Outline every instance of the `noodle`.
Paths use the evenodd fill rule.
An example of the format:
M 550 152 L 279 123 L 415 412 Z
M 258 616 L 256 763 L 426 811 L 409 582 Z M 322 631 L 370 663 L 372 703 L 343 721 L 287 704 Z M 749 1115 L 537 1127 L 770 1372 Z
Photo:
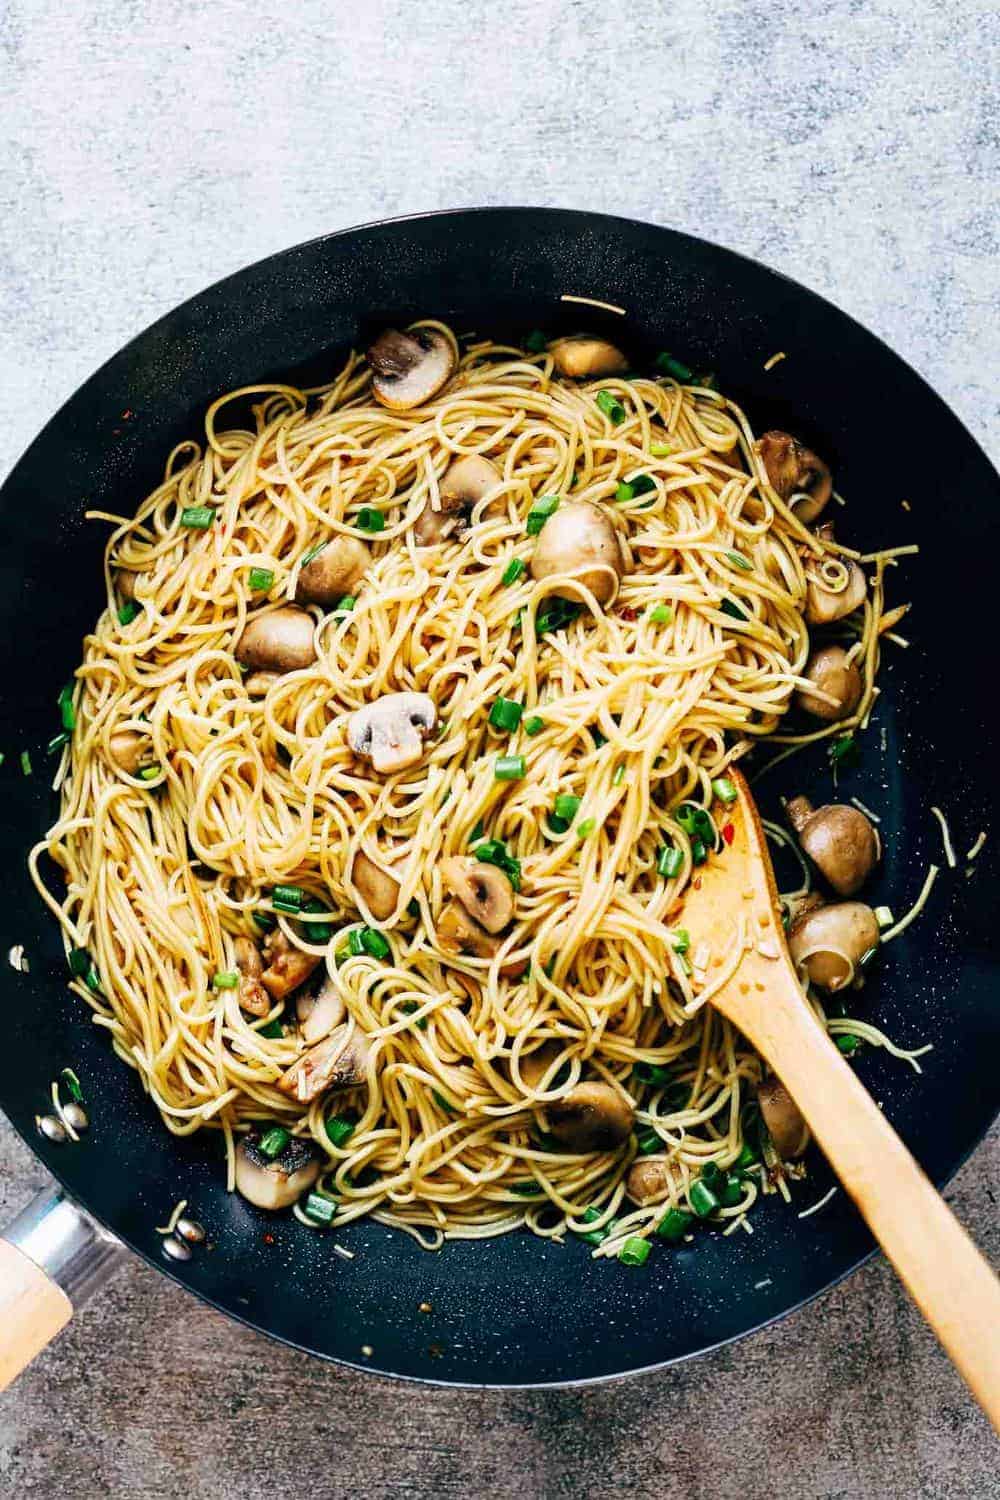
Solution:
M 629 1234 L 651 1234 L 665 1202 L 619 1213 L 635 1138 L 610 1153 L 575 1154 L 543 1134 L 544 1105 L 586 1074 L 612 1086 L 660 1138 L 678 1203 L 707 1162 L 730 1166 L 742 1149 L 742 1116 L 762 1065 L 725 1021 L 696 999 L 670 935 L 692 867 L 692 841 L 671 815 L 681 799 L 711 805 L 710 782 L 763 735 L 797 747 L 862 722 L 874 699 L 885 555 L 880 553 L 856 648 L 865 694 L 852 718 L 808 735 L 774 735 L 802 678 L 810 643 L 802 616 L 807 564 L 836 583 L 851 552 L 816 538 L 767 484 L 745 415 L 716 392 L 661 379 L 607 377 L 598 382 L 625 411 L 616 426 L 595 403 L 593 387 L 558 382 L 551 357 L 480 340 L 460 351 L 458 372 L 440 396 L 415 410 L 392 411 L 373 400 L 368 366 L 353 353 L 328 386 L 257 385 L 222 396 L 207 412 L 203 443 L 182 442 L 132 520 L 108 515 L 107 606 L 87 640 L 73 693 L 75 728 L 60 774 L 61 816 L 31 858 L 33 876 L 73 948 L 89 950 L 95 970 L 71 983 L 179 1136 L 207 1127 L 223 1132 L 232 1187 L 234 1146 L 253 1121 L 273 1121 L 313 1140 L 329 1161 L 319 1190 L 336 1200 L 335 1226 L 369 1214 L 437 1248 L 445 1237 L 485 1238 L 524 1226 L 546 1236 L 613 1223 L 599 1254 L 614 1254 Z M 270 917 L 293 946 L 319 956 L 368 1047 L 365 1087 L 302 1106 L 276 1085 L 303 1050 L 285 1000 L 254 1017 L 212 979 L 233 970 L 236 937 L 257 938 Z M 334 535 L 369 543 L 374 560 L 354 601 L 325 613 L 313 606 L 316 661 L 251 697 L 232 650 L 253 612 L 292 599 L 303 557 Z M 501 580 L 513 559 L 531 559 L 524 517 L 540 495 L 596 501 L 615 517 L 628 559 L 617 600 L 604 609 L 582 583 L 569 582 L 565 623 L 543 630 L 548 582 Z M 478 828 L 520 862 L 522 882 L 513 921 L 492 958 L 455 957 L 435 937 L 445 858 L 466 853 Z M 381 693 L 426 692 L 437 707 L 438 733 L 418 767 L 382 778 L 345 741 L 345 718 Z M 456 456 L 488 453 L 502 479 L 464 533 L 431 550 L 416 547 L 411 527 Z M 398 873 L 396 913 L 375 924 L 350 873 L 358 850 Z M 486 715 L 501 696 L 543 721 L 533 736 L 497 732 Z M 149 766 L 126 774 L 109 761 L 111 736 L 126 730 L 146 739 Z M 554 1046 L 547 1090 L 526 1085 L 519 1062 L 544 1041 Z M 387 938 L 389 957 L 344 950 L 359 915 Z M 314 905 L 305 922 L 272 899 L 277 886 L 296 885 Z M 548 820 L 557 794 L 579 798 L 577 820 L 558 832 Z M 516 750 L 527 762 L 523 779 L 497 781 L 493 760 Z M 334 1111 L 354 1118 L 350 1137 L 334 1145 L 325 1124 Z M 656 869 L 664 845 L 681 851 L 681 869 L 667 880 Z M 131 576 L 138 612 L 119 614 L 116 584 Z M 66 885 L 54 898 L 39 872 L 46 853 Z M 748 1179 L 743 1200 L 722 1214 L 741 1223 L 759 1188 Z M 211 508 L 201 530 L 178 525 L 186 507 Z M 641 1064 L 670 1071 L 670 1086 L 636 1080 Z M 251 592 L 253 569 L 273 575 L 267 594 Z M 358 527 L 362 505 L 384 523 Z

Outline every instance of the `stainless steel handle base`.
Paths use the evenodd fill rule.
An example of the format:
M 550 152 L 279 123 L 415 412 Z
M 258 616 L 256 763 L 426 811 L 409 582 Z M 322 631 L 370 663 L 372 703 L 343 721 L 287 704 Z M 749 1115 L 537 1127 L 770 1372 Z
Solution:
M 124 1257 L 124 1246 L 66 1196 L 60 1187 L 48 1187 L 41 1190 L 0 1233 L 0 1237 L 19 1250 L 64 1291 L 75 1309 L 108 1280 Z

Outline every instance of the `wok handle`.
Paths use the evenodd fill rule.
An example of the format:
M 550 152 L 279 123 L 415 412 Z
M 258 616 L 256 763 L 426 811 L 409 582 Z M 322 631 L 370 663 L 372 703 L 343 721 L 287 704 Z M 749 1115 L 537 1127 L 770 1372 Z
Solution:
M 7 1226 L 0 1241 L 0 1390 L 5 1389 L 60 1332 L 76 1308 L 113 1273 L 123 1254 L 121 1245 L 58 1189 L 46 1188 Z
M 1000 1434 L 1000 1280 L 805 1004 L 789 964 L 789 984 L 775 983 L 767 994 L 767 1018 L 754 1028 L 753 1040 L 790 1092 L 833 1168 L 923 1314 L 996 1429 Z

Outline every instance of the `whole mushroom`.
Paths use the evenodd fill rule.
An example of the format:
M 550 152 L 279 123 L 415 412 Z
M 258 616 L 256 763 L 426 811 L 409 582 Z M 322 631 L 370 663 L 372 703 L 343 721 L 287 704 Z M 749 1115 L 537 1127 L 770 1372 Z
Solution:
M 669 1194 L 672 1184 L 665 1156 L 655 1156 L 641 1157 L 634 1163 L 629 1172 L 626 1181 L 626 1190 L 628 1195 L 637 1205 L 642 1206 L 662 1200 Z
M 437 330 L 421 328 L 405 332 L 388 329 L 369 347 L 366 357 L 373 370 L 372 386 L 377 399 L 392 410 L 408 410 L 425 403 L 441 389 L 454 372 L 456 362 L 453 347 L 444 334 Z
M 873 825 L 863 812 L 849 804 L 828 804 L 815 809 L 804 795 L 789 800 L 786 810 L 789 820 L 799 839 L 802 848 L 837 894 L 850 897 L 861 888 L 879 858 L 878 839 Z
M 788 433 L 776 429 L 762 435 L 755 446 L 764 466 L 769 483 L 782 500 L 789 500 L 794 494 L 807 497 L 795 506 L 795 514 L 805 525 L 816 519 L 827 505 L 832 493 L 832 479 L 830 471 L 824 461 Z
M 532 576 L 537 580 L 560 576 L 572 578 L 588 589 L 600 604 L 608 603 L 617 593 L 624 566 L 622 551 L 617 532 L 611 518 L 591 501 L 563 501 L 545 523 L 539 535 L 530 565 Z M 551 591 L 563 597 L 577 598 L 575 591 L 557 587 Z
M 795 1159 L 804 1153 L 810 1141 L 809 1128 L 797 1106 L 780 1080 L 772 1074 L 760 1083 L 756 1091 L 762 1119 L 777 1153 L 784 1160 Z
M 400 887 L 400 881 L 387 870 L 370 858 L 363 850 L 359 850 L 354 857 L 351 868 L 351 879 L 371 915 L 379 921 L 384 921 L 394 913 L 398 902 Z
M 137 731 L 129 730 L 120 730 L 111 735 L 108 744 L 108 756 L 115 766 L 133 776 L 150 753 L 150 741 L 147 736 Z
M 289 1206 L 318 1179 L 322 1164 L 318 1153 L 312 1143 L 299 1138 L 292 1138 L 276 1158 L 271 1158 L 260 1149 L 263 1134 L 255 1129 L 240 1139 L 235 1152 L 235 1186 L 242 1196 L 256 1206 L 271 1210 L 279 1210 Z
M 819 719 L 832 722 L 847 717 L 857 708 L 862 696 L 863 684 L 861 674 L 853 661 L 849 661 L 847 653 L 840 645 L 828 645 L 817 649 L 810 657 L 803 674 L 816 688 L 836 701 L 832 702 L 805 689 L 797 689 L 795 701 L 802 710 Z
M 634 1109 L 628 1100 L 605 1082 L 582 1082 L 575 1086 L 567 1096 L 546 1106 L 550 1131 L 561 1143 L 578 1152 L 610 1151 L 627 1139 L 634 1125 Z
M 310 666 L 316 659 L 314 639 L 314 620 L 308 612 L 293 605 L 286 605 L 257 615 L 247 623 L 234 650 L 237 660 L 249 668 L 282 673 L 294 671 Z
M 449 893 L 457 897 L 471 917 L 490 934 L 499 933 L 512 919 L 514 908 L 514 890 L 505 872 L 494 865 L 482 862 L 470 856 L 455 856 L 445 860 L 441 866 L 443 882 Z
M 314 603 L 326 608 L 334 606 L 345 596 L 352 595 L 371 563 L 370 549 L 359 538 L 337 533 L 326 542 L 310 561 L 300 567 L 295 592 L 296 600 L 303 603 Z
M 492 958 L 500 947 L 500 940 L 489 933 L 474 920 L 457 900 L 453 899 L 445 904 L 436 923 L 436 932 L 438 943 L 446 952 L 465 957 Z
M 390 774 L 407 768 L 421 761 L 424 751 L 424 743 L 434 729 L 436 722 L 436 710 L 433 700 L 425 693 L 403 692 L 384 695 L 350 715 L 347 724 L 347 740 L 352 752 L 369 761 L 378 774 Z
M 623 372 L 628 368 L 628 361 L 621 351 L 608 341 L 585 335 L 572 335 L 557 340 L 549 345 L 549 352 L 553 355 L 556 368 L 564 377 L 582 379 Z
M 833 623 L 858 609 L 866 598 L 867 586 L 863 570 L 853 559 L 827 558 L 818 563 L 813 561 L 807 574 L 807 587 L 805 607 L 805 620 L 812 625 L 823 625 Z M 824 527 L 820 531 L 829 533 L 830 528 Z
M 419 546 L 435 545 L 457 531 L 469 517 L 475 505 L 502 481 L 502 476 L 493 463 L 482 455 L 469 455 L 453 461 L 438 486 L 439 508 L 433 508 L 429 498 L 413 526 L 414 539 Z
M 789 953 L 798 970 L 806 974 L 811 983 L 830 992 L 837 992 L 852 980 L 864 958 L 880 945 L 880 930 L 874 911 L 864 903 L 849 901 L 819 907 L 805 912 L 793 920 L 788 933 Z

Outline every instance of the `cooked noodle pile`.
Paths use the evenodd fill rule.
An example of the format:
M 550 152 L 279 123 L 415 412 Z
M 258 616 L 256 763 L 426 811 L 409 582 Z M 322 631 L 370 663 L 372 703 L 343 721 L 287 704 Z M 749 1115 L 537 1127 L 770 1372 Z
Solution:
M 442 1236 L 489 1236 L 527 1225 L 541 1235 L 617 1223 L 601 1254 L 650 1229 L 709 1161 L 726 1168 L 742 1150 L 741 1120 L 762 1067 L 735 1032 L 706 1006 L 688 1014 L 704 980 L 675 935 L 691 870 L 691 839 L 673 816 L 684 799 L 713 809 L 712 782 L 760 736 L 773 736 L 802 681 L 810 641 L 802 616 L 807 571 L 855 555 L 810 533 L 767 483 L 744 414 L 712 388 L 615 375 L 581 385 L 555 378 L 551 354 L 471 341 L 445 390 L 417 410 L 391 411 L 373 399 L 369 366 L 355 354 L 323 389 L 260 385 L 224 396 L 207 412 L 204 444 L 182 443 L 134 518 L 115 517 L 107 552 L 108 607 L 87 639 L 74 690 L 75 728 L 62 770 L 62 814 L 42 846 L 66 879 L 57 907 L 70 949 L 87 949 L 94 965 L 73 983 L 151 1093 L 170 1131 L 222 1130 L 229 1155 L 250 1123 L 275 1122 L 312 1139 L 328 1160 L 321 1189 L 336 1198 L 335 1225 L 369 1213 L 436 1245 Z M 235 970 L 235 938 L 260 940 L 272 917 L 293 946 L 320 956 L 367 1048 L 363 1086 L 300 1104 L 276 1084 L 304 1050 L 291 997 L 258 1016 L 240 1009 L 240 990 L 213 982 Z M 312 548 L 346 533 L 370 544 L 373 561 L 351 604 L 313 611 L 317 659 L 252 697 L 233 651 L 250 617 L 294 599 L 298 570 Z M 618 596 L 606 605 L 572 581 L 554 615 L 551 580 L 503 580 L 515 558 L 529 565 L 537 539 L 525 527 L 531 505 L 544 495 L 593 501 L 613 516 L 626 557 Z M 636 1108 L 636 1131 L 667 1156 L 670 1196 L 642 1209 L 623 1199 L 637 1134 L 613 1150 L 574 1154 L 548 1133 L 545 1106 L 584 1079 L 607 1082 Z M 447 951 L 435 933 L 445 899 L 441 864 L 484 839 L 501 842 L 521 873 L 513 919 L 486 958 Z M 386 776 L 351 751 L 344 730 L 351 711 L 399 690 L 429 694 L 438 722 L 419 764 Z M 412 527 L 453 459 L 485 453 L 503 480 L 442 546 L 417 547 Z M 850 641 L 865 680 L 862 701 L 837 732 L 863 720 L 873 701 L 884 554 Z M 377 921 L 353 881 L 352 860 L 359 849 L 399 878 L 395 913 Z M 109 740 L 125 730 L 148 740 L 147 764 L 130 773 L 114 763 Z M 547 1041 L 552 1065 L 534 1088 L 521 1077 L 521 1061 Z M 521 726 L 508 734 L 487 722 L 498 698 L 523 706 Z M 272 899 L 276 886 L 296 886 L 313 906 L 305 922 Z M 138 613 L 121 624 L 119 580 L 131 573 Z M 739 1218 L 759 1190 L 751 1177 L 722 1217 Z M 383 935 L 388 957 L 349 942 L 361 928 Z M 524 776 L 497 780 L 496 757 L 521 755 Z M 212 507 L 207 528 L 180 525 L 182 509 Z M 680 850 L 680 871 L 668 878 L 657 867 L 664 848 Z M 355 1122 L 339 1146 L 325 1128 L 331 1114 Z M 579 798 L 574 817 L 550 820 L 556 797 Z M 252 569 L 273 573 L 270 588 L 251 590 Z

